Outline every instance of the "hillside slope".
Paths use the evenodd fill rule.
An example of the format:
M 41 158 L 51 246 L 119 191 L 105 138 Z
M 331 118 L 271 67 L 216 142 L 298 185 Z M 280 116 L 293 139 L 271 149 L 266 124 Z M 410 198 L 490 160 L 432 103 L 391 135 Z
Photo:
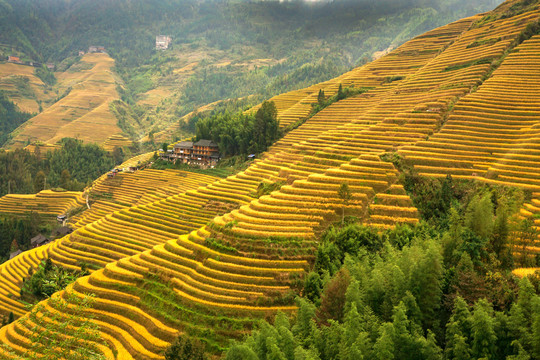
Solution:
M 218 354 L 228 346 L 229 338 L 239 338 L 251 329 L 257 318 L 271 317 L 277 311 L 295 311 L 294 297 L 313 258 L 317 235 L 345 212 L 382 229 L 401 223 L 415 223 L 419 215 L 398 181 L 399 170 L 382 155 L 396 153 L 422 173 L 432 176 L 452 176 L 531 189 L 534 194 L 522 213 L 530 217 L 537 211 L 540 188 L 538 141 L 539 120 L 532 109 L 538 106 L 540 36 L 537 32 L 540 13 L 538 5 L 510 0 L 489 14 L 471 17 L 431 31 L 408 42 L 384 57 L 327 82 L 275 97 L 283 124 L 298 122 L 309 113 L 320 89 L 328 95 L 335 93 L 339 85 L 372 88 L 368 92 L 333 104 L 290 132 L 244 172 L 158 201 L 123 209 L 81 228 L 50 246 L 40 255 L 66 267 L 77 268 L 82 260 L 98 269 L 66 290 L 80 296 L 85 293 L 96 293 L 96 303 L 89 313 L 94 316 L 106 343 L 103 353 L 122 359 L 162 359 L 165 348 L 179 332 L 200 339 L 211 353 Z M 14 350 L 12 354 L 4 352 L 6 358 L 15 358 L 34 346 L 29 340 L 34 325 L 24 316 L 16 322 L 0 329 L 0 338 Z M 284 186 L 270 194 L 255 199 L 253 193 L 261 182 L 283 182 Z M 11 275 L 0 282 L 3 292 L 16 295 L 21 278 Z M 1 308 L 22 315 L 16 299 L 4 294 L 0 299 Z M 352 200 L 345 206 L 336 192 L 342 183 L 348 183 L 352 191 Z M 3 273 L 12 273 L 22 266 L 11 260 L 0 267 Z M 49 310 L 61 319 L 66 316 L 47 301 Z M 54 321 L 49 314 L 38 327 Z M 54 296 L 70 300 L 65 290 Z M 217 209 L 211 207 L 217 200 L 223 206 Z
M 28 144 L 36 141 L 53 144 L 65 137 L 77 138 L 89 142 L 103 143 L 112 135 L 121 134 L 122 130 L 118 127 L 116 118 L 109 109 L 109 103 L 119 98 L 116 88 L 118 84 L 112 71 L 115 61 L 106 54 L 87 54 L 80 61 L 81 67 L 59 74 L 59 89 L 65 96 L 15 130 L 12 139 L 8 145 L 12 147 L 23 147 Z

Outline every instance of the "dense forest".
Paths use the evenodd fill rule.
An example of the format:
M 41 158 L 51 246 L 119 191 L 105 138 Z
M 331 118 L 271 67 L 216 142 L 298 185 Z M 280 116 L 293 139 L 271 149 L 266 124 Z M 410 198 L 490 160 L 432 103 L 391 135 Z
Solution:
M 241 112 L 235 114 L 231 114 L 227 112 L 221 113 L 211 116 L 197 122 L 196 139 L 209 139 L 215 142 L 219 147 L 221 155 L 225 156 L 242 155 L 247 155 L 251 153 L 260 153 L 266 150 L 278 137 L 279 133 L 278 128 L 277 111 L 274 102 L 265 101 L 255 114 L 244 114 Z
M 123 158 L 122 152 L 118 149 L 111 154 L 94 144 L 84 144 L 79 140 L 66 138 L 61 141 L 61 149 L 42 153 L 38 145 L 33 153 L 24 149 L 18 149 L 14 151 L 0 151 L 0 196 L 9 193 L 32 193 L 51 188 L 61 187 L 67 190 L 82 190 L 87 184 L 122 162 Z

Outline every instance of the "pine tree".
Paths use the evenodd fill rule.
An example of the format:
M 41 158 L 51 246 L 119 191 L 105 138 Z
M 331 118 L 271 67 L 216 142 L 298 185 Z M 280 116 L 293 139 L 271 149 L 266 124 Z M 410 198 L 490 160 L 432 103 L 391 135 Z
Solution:
M 46 177 L 44 172 L 40 170 L 41 171 L 38 171 L 34 179 L 34 191 L 37 193 L 43 190 L 44 190 Z
M 61 172 L 60 181 L 60 187 L 62 187 L 64 189 L 69 190 L 69 184 L 71 177 L 70 172 L 66 169 L 65 169 Z
M 393 340 L 393 327 L 391 323 L 386 323 L 381 326 L 381 334 L 377 340 L 374 346 L 374 358 L 378 360 L 387 360 L 400 359 L 394 356 L 394 352 L 396 347 Z
M 475 305 L 472 317 L 472 356 L 477 359 L 484 358 L 488 359 L 492 358 L 495 352 L 497 339 L 493 325 L 492 309 L 485 299 L 480 299 Z
M 242 344 L 233 344 L 229 349 L 226 354 L 224 358 L 226 360 L 260 360 L 256 354 L 249 346 Z
M 342 84 L 340 82 L 337 94 L 337 99 L 338 101 L 343 99 L 345 98 L 345 94 L 343 90 Z
M 318 95 L 317 101 L 319 106 L 323 106 L 326 100 L 325 94 L 323 89 L 320 89 Z

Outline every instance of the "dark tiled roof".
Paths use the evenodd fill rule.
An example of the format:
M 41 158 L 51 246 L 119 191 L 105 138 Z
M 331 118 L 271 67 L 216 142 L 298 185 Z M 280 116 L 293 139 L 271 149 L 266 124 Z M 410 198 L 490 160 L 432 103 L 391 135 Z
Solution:
M 31 239 L 31 245 L 41 244 L 49 240 L 49 239 L 41 234 L 38 235 Z
M 174 145 L 174 148 L 189 148 L 193 147 L 193 142 L 189 141 L 182 141 Z
M 201 139 L 203 140 L 199 140 L 197 143 L 193 144 L 196 146 L 209 147 L 217 147 L 217 144 L 213 143 L 211 140 L 207 140 Z
M 52 234 L 54 236 L 64 236 L 73 232 L 73 231 L 74 230 L 67 226 L 64 226 L 54 230 Z

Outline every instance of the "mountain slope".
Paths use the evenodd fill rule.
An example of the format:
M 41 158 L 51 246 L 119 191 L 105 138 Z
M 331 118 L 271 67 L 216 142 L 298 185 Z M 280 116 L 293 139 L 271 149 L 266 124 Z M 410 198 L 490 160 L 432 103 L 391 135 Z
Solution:
M 251 328 L 255 318 L 271 316 L 278 310 L 291 311 L 295 309 L 292 299 L 313 259 L 316 237 L 330 222 L 340 219 L 342 209 L 382 229 L 400 222 L 415 223 L 417 215 L 398 181 L 399 170 L 382 155 L 396 152 L 420 171 L 437 176 L 466 176 L 487 182 L 498 182 L 539 191 L 538 156 L 536 149 L 538 122 L 529 109 L 536 106 L 537 66 L 540 37 L 535 31 L 540 15 L 538 5 L 509 1 L 489 14 L 471 17 L 429 32 L 405 44 L 386 56 L 335 79 L 303 90 L 276 97 L 280 119 L 291 124 L 307 115 L 321 88 L 328 95 L 335 93 L 339 84 L 372 87 L 368 92 L 331 105 L 288 134 L 244 172 L 167 199 L 117 212 L 85 227 L 50 246 L 44 255 L 67 267 L 74 267 L 80 259 L 104 268 L 76 282 L 69 290 L 80 296 L 88 291 L 96 294 L 96 303 L 91 312 L 96 317 L 106 343 L 120 358 L 163 359 L 163 350 L 177 333 L 185 333 L 206 343 L 210 352 L 216 354 L 226 347 L 230 338 L 238 338 Z M 18 353 L 33 346 L 28 340 L 32 325 L 24 318 L 0 330 L 0 337 Z M 208 213 L 200 217 L 205 202 L 218 200 L 234 206 L 205 225 L 212 215 Z M 250 195 L 261 181 L 285 183 L 280 189 L 255 199 Z M 354 195 L 346 207 L 338 197 L 337 190 L 346 181 Z M 518 85 L 524 83 L 532 90 L 517 99 Z M 15 293 L 18 283 L 3 281 L 1 285 Z M 12 307 L 13 299 L 4 299 L 4 309 Z M 534 211 L 534 198 L 526 208 Z M 14 262 L 7 262 L 1 269 L 6 269 Z M 56 295 L 68 299 L 65 291 Z
M 54 62 L 63 71 L 65 64 L 76 60 L 76 53 L 93 45 L 103 45 L 116 63 L 116 72 L 122 79 L 122 91 L 118 94 L 125 103 L 121 105 L 128 113 L 137 114 L 132 127 L 121 123 L 122 129 L 134 140 L 144 139 L 150 132 L 158 132 L 172 124 L 177 124 L 179 118 L 201 107 L 220 100 L 250 97 L 254 103 L 270 96 L 332 78 L 355 66 L 370 60 L 374 54 L 397 46 L 414 36 L 445 23 L 492 8 L 502 0 L 434 0 L 380 1 L 376 2 L 343 0 L 307 4 L 303 1 L 287 2 L 270 1 L 170 0 L 163 1 L 51 0 L 37 2 L 29 0 L 4 0 L 1 5 L 6 11 L 0 14 L 0 58 L 18 54 L 24 61 Z M 162 33 L 173 36 L 173 44 L 167 51 L 155 52 L 155 36 Z M 16 139 L 16 145 L 38 138 L 33 131 Z M 26 107 L 39 110 L 36 100 L 25 98 Z M 190 134 L 180 131 L 173 135 L 181 138 Z M 105 107 L 95 111 L 106 118 Z M 86 117 L 80 121 L 85 123 L 95 117 Z M 124 120 L 122 114 L 116 114 L 120 123 Z M 45 101 L 41 107 L 46 108 L 49 103 Z M 64 131 L 75 136 L 75 131 Z M 46 130 L 53 125 L 47 122 Z M 88 141 L 97 140 L 89 136 Z

